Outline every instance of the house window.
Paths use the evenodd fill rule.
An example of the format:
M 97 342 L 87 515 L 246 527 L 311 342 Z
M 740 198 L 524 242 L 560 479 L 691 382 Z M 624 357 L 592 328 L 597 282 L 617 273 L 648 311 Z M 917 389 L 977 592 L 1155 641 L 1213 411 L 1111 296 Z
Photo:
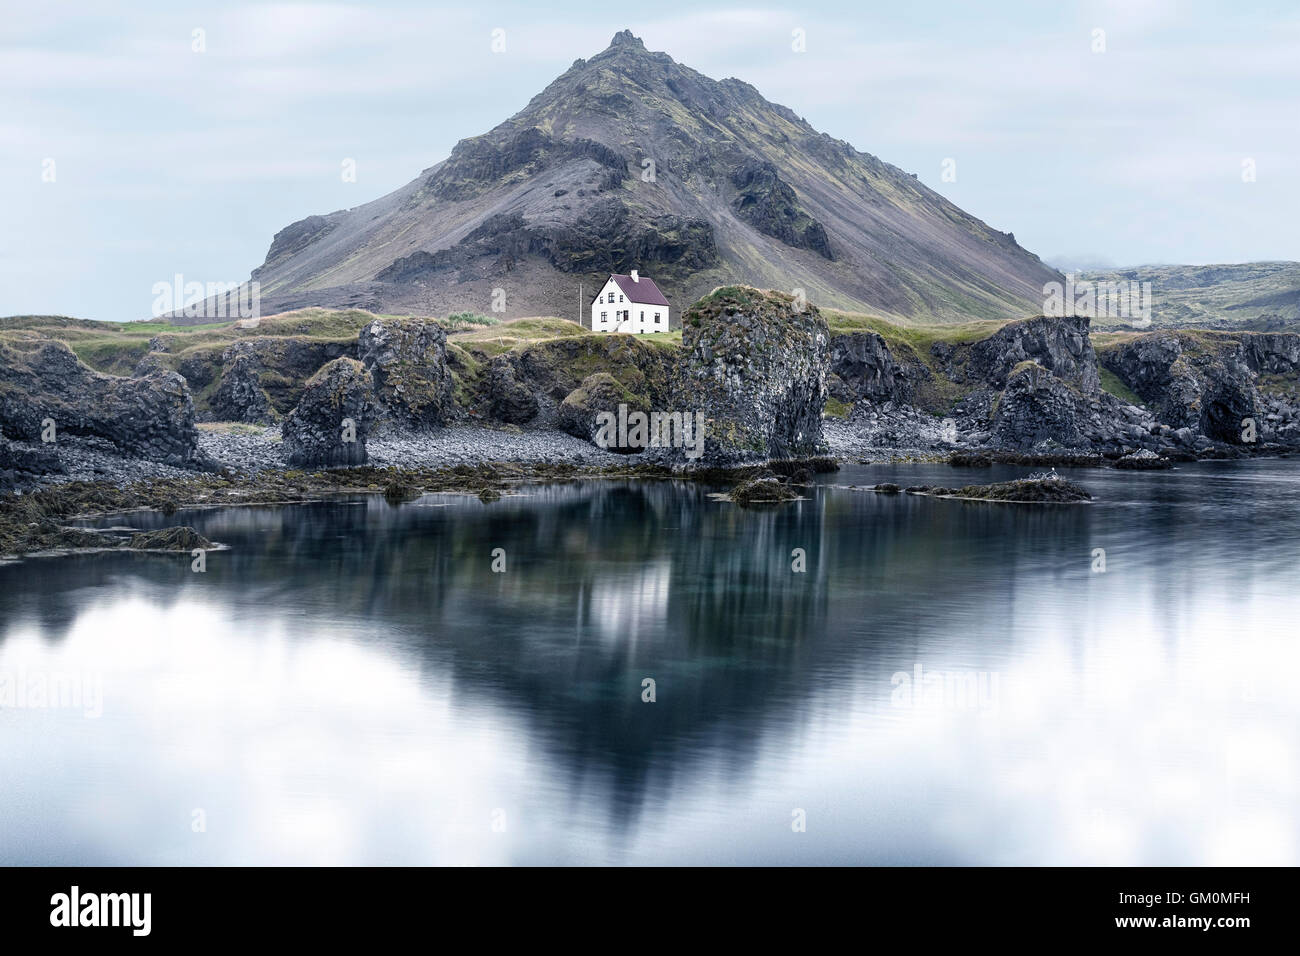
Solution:
M 604 304 L 604 298 L 603 293 L 599 298 L 598 302 L 600 303 L 598 304 Z
M 603 323 L 607 322 L 607 312 L 601 312 L 601 316 L 600 321 Z
M 660 318 L 660 313 L 654 313 L 654 324 L 660 324 L 661 319 Z
M 619 296 L 619 301 L 620 303 L 624 302 L 624 297 L 621 293 Z

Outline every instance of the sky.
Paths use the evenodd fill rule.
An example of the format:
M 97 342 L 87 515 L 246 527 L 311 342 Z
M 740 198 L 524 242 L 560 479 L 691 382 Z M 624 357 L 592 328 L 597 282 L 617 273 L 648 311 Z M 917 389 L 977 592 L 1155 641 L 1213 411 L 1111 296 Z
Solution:
M 603 3 L 322 3 L 54 2 L 7 6 L 0 24 L 0 314 L 58 314 L 112 320 L 149 318 L 160 281 L 242 281 L 263 260 L 275 232 L 300 218 L 364 204 L 410 181 L 443 158 L 460 138 L 482 134 L 520 109 L 573 62 L 602 51 L 621 28 L 712 78 L 737 76 L 831 135 L 902 168 L 1043 258 L 1116 265 L 1300 260 L 1300 3 L 1151 1 L 713 4 L 709 2 Z

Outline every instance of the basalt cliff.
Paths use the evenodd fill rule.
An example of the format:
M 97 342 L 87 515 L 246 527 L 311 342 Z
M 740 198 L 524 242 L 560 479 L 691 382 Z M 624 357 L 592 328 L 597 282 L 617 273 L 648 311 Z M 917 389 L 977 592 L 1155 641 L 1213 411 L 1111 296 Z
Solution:
M 1083 317 L 974 322 L 955 326 L 905 326 L 824 309 L 783 292 L 727 285 L 687 308 L 680 337 L 592 333 L 566 320 L 536 320 L 463 326 L 442 319 L 380 317 L 364 312 L 298 311 L 247 326 L 142 335 L 96 323 L 39 321 L 0 330 L 0 483 L 15 485 L 58 478 L 77 441 L 122 458 L 180 469 L 221 469 L 224 462 L 203 450 L 201 429 L 247 429 L 277 467 L 315 468 L 365 465 L 373 438 L 400 435 L 411 455 L 436 450 L 465 425 L 483 433 L 474 461 L 510 460 L 512 435 L 573 435 L 587 447 L 684 470 L 826 455 L 848 458 L 888 453 L 1092 456 L 1143 468 L 1190 459 L 1288 453 L 1300 444 L 1300 334 L 1174 330 L 1098 334 Z M 602 442 L 601 415 L 677 413 L 704 421 L 705 455 L 696 458 L 676 449 Z

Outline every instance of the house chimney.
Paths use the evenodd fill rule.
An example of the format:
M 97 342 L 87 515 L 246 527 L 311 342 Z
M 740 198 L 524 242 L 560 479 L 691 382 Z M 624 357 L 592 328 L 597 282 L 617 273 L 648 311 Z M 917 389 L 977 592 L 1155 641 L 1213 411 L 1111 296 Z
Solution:
M 632 269 L 630 275 L 631 278 L 634 283 L 639 282 L 638 270 Z

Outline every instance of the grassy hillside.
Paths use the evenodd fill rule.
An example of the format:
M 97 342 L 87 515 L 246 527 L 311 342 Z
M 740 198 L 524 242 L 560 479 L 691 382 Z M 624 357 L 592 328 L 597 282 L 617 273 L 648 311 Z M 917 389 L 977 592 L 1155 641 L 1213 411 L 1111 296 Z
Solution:
M 1294 330 L 1300 326 L 1300 263 L 1283 261 L 1199 266 L 1173 265 L 1145 266 L 1127 269 L 1090 271 L 1079 274 L 1078 278 L 1094 282 L 1135 281 L 1151 283 L 1153 326 L 1219 328 L 1237 328 L 1260 331 Z M 1132 325 L 1128 320 L 1117 321 L 1099 318 L 1094 321 L 1094 328 Z

